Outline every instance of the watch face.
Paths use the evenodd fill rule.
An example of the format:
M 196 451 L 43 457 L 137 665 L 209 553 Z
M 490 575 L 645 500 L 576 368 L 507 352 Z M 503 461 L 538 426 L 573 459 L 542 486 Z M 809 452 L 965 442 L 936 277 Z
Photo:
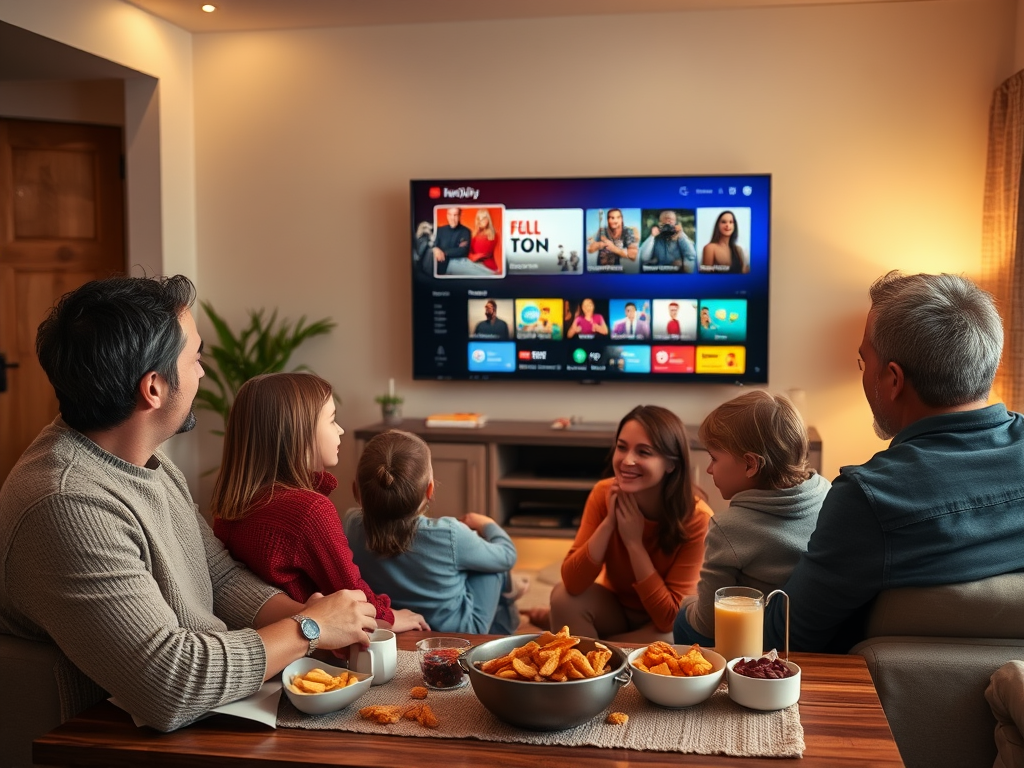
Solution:
M 303 634 L 308 640 L 312 640 L 318 638 L 320 634 L 319 626 L 315 621 L 309 618 L 304 618 L 300 623 L 301 630 Z

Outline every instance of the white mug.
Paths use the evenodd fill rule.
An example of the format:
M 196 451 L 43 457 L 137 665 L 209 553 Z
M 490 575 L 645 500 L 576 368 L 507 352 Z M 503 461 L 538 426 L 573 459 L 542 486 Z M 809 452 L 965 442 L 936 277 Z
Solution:
M 393 631 L 382 629 L 378 629 L 369 635 L 371 644 L 365 649 L 361 644 L 357 643 L 350 646 L 349 655 L 349 668 L 357 672 L 374 674 L 372 685 L 376 686 L 390 681 L 395 676 L 397 669 L 397 648 L 396 637 Z

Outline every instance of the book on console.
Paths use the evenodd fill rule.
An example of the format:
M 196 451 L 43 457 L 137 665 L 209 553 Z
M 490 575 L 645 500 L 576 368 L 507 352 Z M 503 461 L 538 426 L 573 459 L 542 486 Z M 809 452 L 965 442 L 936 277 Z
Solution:
M 447 427 L 478 428 L 484 426 L 487 420 L 487 415 L 479 413 L 442 413 L 440 414 L 433 414 L 427 417 L 425 423 L 426 427 Z

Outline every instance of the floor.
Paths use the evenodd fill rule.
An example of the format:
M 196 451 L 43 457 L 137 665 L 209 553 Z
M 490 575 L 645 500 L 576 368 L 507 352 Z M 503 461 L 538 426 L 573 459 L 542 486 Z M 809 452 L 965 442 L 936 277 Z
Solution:
M 552 588 L 560 579 L 561 564 L 572 543 L 572 539 L 553 539 L 514 537 L 518 553 L 517 567 L 512 571 L 516 575 L 523 575 L 530 578 L 530 586 L 518 602 L 519 608 L 524 609 L 549 605 L 549 599 Z M 541 628 L 535 627 L 523 615 L 521 624 L 517 632 L 521 634 L 541 631 Z

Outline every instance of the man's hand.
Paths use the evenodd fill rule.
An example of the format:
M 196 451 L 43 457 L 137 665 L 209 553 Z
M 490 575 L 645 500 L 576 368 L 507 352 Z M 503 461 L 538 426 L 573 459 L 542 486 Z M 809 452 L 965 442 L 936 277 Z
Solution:
M 446 259 L 444 251 L 438 247 L 434 247 L 432 250 L 436 262 L 442 262 Z
M 369 636 L 377 627 L 375 607 L 368 603 L 365 594 L 358 590 L 341 590 L 332 594 L 317 598 L 312 598 L 306 603 L 305 614 L 317 622 L 320 628 L 319 647 L 328 650 L 342 648 L 357 642 L 365 645 L 369 645 Z

